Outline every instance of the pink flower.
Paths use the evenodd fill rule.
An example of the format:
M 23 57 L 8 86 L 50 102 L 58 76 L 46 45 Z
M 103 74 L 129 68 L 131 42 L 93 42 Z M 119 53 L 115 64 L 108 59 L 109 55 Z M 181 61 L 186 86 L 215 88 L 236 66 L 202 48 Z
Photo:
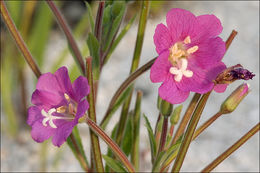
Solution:
M 221 60 L 225 52 L 225 44 L 218 35 L 222 32 L 222 27 L 219 19 L 212 15 L 207 15 L 195 16 L 187 10 L 179 9 L 172 9 L 167 13 L 166 20 L 167 26 L 161 23 L 162 24 L 157 25 L 154 36 L 154 42 L 156 46 L 156 50 L 159 55 L 152 67 L 150 75 L 151 81 L 155 83 L 162 82 L 162 84 L 159 89 L 159 94 L 161 98 L 173 104 L 177 104 L 185 101 L 191 91 L 203 94 L 213 89 L 214 85 L 213 81 L 222 70 L 226 68 L 225 64 Z M 222 92 L 226 89 L 226 85 L 218 85 L 215 90 L 218 92 Z
M 68 137 L 71 133 L 74 126 L 77 125 L 78 121 L 85 113 L 89 106 L 88 102 L 85 98 L 89 92 L 89 87 L 87 79 L 85 77 L 81 76 L 76 79 L 72 85 L 66 67 L 60 67 L 54 74 L 48 73 L 41 75 L 38 81 L 36 86 L 36 90 L 33 92 L 31 101 L 36 106 L 31 106 L 28 110 L 28 115 L 27 124 L 32 127 L 31 135 L 33 139 L 37 142 L 42 142 L 52 137 L 52 143 L 56 146 L 60 146 L 66 141 Z

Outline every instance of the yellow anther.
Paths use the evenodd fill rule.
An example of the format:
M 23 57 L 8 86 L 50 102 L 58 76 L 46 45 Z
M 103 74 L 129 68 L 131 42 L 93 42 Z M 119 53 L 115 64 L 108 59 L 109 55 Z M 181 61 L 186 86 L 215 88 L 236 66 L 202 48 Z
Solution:
M 198 46 L 194 46 L 190 48 L 186 51 L 188 52 L 186 53 L 191 54 L 197 51 L 199 47 Z
M 63 106 L 59 107 L 55 110 L 57 110 L 57 113 L 65 113 L 67 108 L 66 106 Z
M 67 101 L 70 101 L 70 97 L 65 93 L 64 92 L 64 96 Z
M 184 44 L 188 44 L 192 42 L 191 41 L 190 36 L 188 36 L 184 39 L 183 43 L 184 41 Z

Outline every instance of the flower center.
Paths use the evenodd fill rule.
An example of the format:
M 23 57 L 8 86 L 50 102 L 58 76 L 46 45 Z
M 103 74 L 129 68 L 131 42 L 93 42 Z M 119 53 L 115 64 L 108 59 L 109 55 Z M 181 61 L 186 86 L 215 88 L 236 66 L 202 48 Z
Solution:
M 180 82 L 183 76 L 187 77 L 191 77 L 193 76 L 193 72 L 189 70 L 187 70 L 188 64 L 188 60 L 187 60 L 189 55 L 195 53 L 199 48 L 198 46 L 194 46 L 190 48 L 187 49 L 185 45 L 190 44 L 191 42 L 190 36 L 187 36 L 182 42 L 178 42 L 173 45 L 169 50 L 170 50 L 170 54 L 168 60 L 171 62 L 172 66 L 169 71 L 170 71 L 171 74 L 175 75 L 174 77 L 175 81 Z
M 174 76 L 175 81 L 180 82 L 183 76 L 187 77 L 191 77 L 193 76 L 193 72 L 189 70 L 187 70 L 188 61 L 185 59 L 181 59 L 180 69 L 179 67 L 179 69 L 175 67 L 171 67 L 170 69 L 170 73 L 176 76 Z
M 58 128 L 57 127 L 54 123 L 53 120 L 58 119 L 69 120 L 73 120 L 75 116 L 77 109 L 76 104 L 71 100 L 69 96 L 65 93 L 64 95 L 65 99 L 69 102 L 68 106 L 61 106 L 56 109 L 55 108 L 51 108 L 47 113 L 44 109 L 41 110 L 41 114 L 45 117 L 42 121 L 42 124 L 45 126 L 47 126 L 47 122 L 49 122 L 50 127 L 54 128 Z M 59 113 L 65 116 L 59 116 L 51 115 L 54 113 Z

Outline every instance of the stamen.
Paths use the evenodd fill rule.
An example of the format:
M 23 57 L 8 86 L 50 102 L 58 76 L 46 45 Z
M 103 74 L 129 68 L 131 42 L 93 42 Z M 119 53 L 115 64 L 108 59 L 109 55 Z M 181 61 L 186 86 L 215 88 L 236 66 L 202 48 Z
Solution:
M 70 101 L 70 97 L 65 93 L 64 94 L 65 99 L 69 102 Z
M 191 54 L 197 51 L 199 47 L 198 46 L 194 46 L 190 48 L 186 51 L 188 52 L 186 53 Z
M 184 41 L 184 44 L 188 44 L 192 42 L 191 41 L 190 36 L 188 36 L 184 39 L 183 43 Z
M 62 106 L 57 108 L 57 113 L 65 113 L 67 108 L 66 106 Z

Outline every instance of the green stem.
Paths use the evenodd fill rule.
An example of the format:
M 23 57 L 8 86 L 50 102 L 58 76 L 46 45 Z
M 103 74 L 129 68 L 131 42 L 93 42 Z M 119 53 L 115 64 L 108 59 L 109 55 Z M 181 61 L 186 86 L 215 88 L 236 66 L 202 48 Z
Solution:
M 217 113 L 204 123 L 196 130 L 193 136 L 192 140 L 193 140 L 198 136 L 207 128 L 218 118 L 222 115 L 224 115 L 220 112 Z
M 109 138 L 109 136 L 94 122 L 90 119 L 88 118 L 87 117 L 86 122 L 94 132 L 100 136 L 107 144 L 114 153 L 124 165 L 130 173 L 131 172 L 135 172 L 135 170 L 134 168 L 127 158 L 127 157 L 115 142 Z
M 172 172 L 179 172 L 182 165 L 187 152 L 193 136 L 195 130 L 205 106 L 211 91 L 202 96 L 198 104 L 195 109 L 188 126 L 186 131 L 185 132 L 184 137 L 181 144 L 179 151 L 172 169 Z
M 88 114 L 91 120 L 95 122 L 96 122 L 96 118 L 95 105 L 93 81 L 92 66 L 92 58 L 87 58 L 86 69 L 87 74 L 85 75 L 87 76 L 90 88 L 90 92 L 88 96 L 87 97 L 89 104 Z M 102 159 L 100 148 L 99 140 L 97 135 L 92 131 L 90 131 L 91 138 L 91 142 L 92 146 L 95 163 L 95 165 L 97 172 L 104 172 L 103 164 Z
M 75 57 L 75 59 L 77 63 L 80 67 L 82 74 L 86 73 L 85 72 L 85 68 L 83 59 L 80 51 L 73 36 L 69 26 L 68 25 L 66 21 L 61 13 L 55 4 L 55 3 L 50 0 L 46 0 L 46 1 L 56 18 L 61 28 L 64 32 L 65 34 L 72 51 Z
M 4 1 L 0 1 L 1 5 L 1 12 L 2 18 L 6 25 L 8 29 L 16 43 L 18 48 L 19 48 L 28 64 L 34 73 L 37 78 L 39 78 L 41 75 L 41 73 L 32 56 L 24 41 L 16 27 L 12 19 L 11 18 L 7 9 Z
M 140 91 L 138 91 L 137 94 L 135 107 L 133 119 L 133 146 L 131 154 L 131 161 L 133 164 L 135 168 L 135 170 L 139 170 L 139 145 L 140 121 L 141 103 L 143 93 Z
M 128 88 L 131 83 L 135 81 L 135 79 L 141 75 L 145 72 L 150 69 L 157 57 L 155 57 L 155 58 L 151 60 L 147 63 L 141 67 L 129 76 L 121 85 L 117 90 L 113 97 L 112 98 L 110 102 L 107 110 L 104 117 L 101 122 L 100 125 L 101 126 L 103 126 L 106 122 L 109 117 L 109 115 L 113 109 L 113 107 L 116 102 L 122 93 Z
M 99 4 L 99 5 L 96 18 L 95 27 L 94 34 L 99 42 L 100 44 L 101 42 L 101 38 L 102 24 L 103 14 L 105 3 L 104 1 L 100 1 Z
M 163 118 L 162 133 L 161 135 L 159 149 L 157 155 L 158 157 L 158 154 L 164 150 L 164 148 L 166 140 L 167 133 L 168 127 L 168 116 L 162 116 Z
M 184 132 L 185 129 L 188 123 L 195 108 L 201 96 L 201 94 L 195 93 L 186 111 L 184 115 L 176 132 L 172 141 L 172 146 L 175 143 Z
M 140 17 L 138 30 L 134 53 L 131 67 L 130 72 L 130 74 L 134 72 L 138 67 L 140 59 L 141 52 L 143 43 L 144 34 L 146 26 L 149 9 L 149 6 L 150 2 L 148 1 L 142 1 L 142 8 Z M 120 146 L 125 127 L 126 122 L 129 108 L 131 102 L 132 94 L 134 86 L 132 84 L 131 88 L 132 92 L 130 92 L 130 94 L 127 98 L 123 105 L 123 107 L 121 113 L 118 127 L 116 137 L 116 141 L 119 146 Z
M 237 31 L 233 30 L 232 31 L 230 35 L 226 41 L 225 44 L 226 42 L 226 49 L 227 51 L 230 46 L 233 40 L 237 34 Z
M 235 151 L 241 146 L 255 134 L 260 130 L 260 123 L 258 123 L 249 131 L 235 143 L 229 148 L 218 157 L 212 162 L 201 171 L 202 172 L 210 172 L 223 161 Z

